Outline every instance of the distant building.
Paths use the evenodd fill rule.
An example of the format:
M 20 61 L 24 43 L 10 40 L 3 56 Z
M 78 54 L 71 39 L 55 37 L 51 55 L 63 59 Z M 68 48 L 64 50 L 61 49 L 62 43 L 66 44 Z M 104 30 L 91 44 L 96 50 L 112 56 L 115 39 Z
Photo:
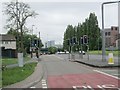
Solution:
M 64 46 L 60 44 L 56 44 L 55 47 L 58 48 L 62 49 L 63 47 Z
M 110 47 L 111 46 L 116 47 L 116 40 L 118 39 L 119 31 L 118 27 L 114 26 L 113 26 L 110 28 L 105 29 L 105 34 L 106 44 L 105 42 L 106 47 Z
M 16 40 L 14 36 L 12 35 L 4 34 L 0 34 L 0 38 L 1 46 L 0 47 L 4 47 L 6 49 L 16 49 Z
M 45 44 L 45 48 L 54 47 L 55 45 L 55 41 L 53 40 L 49 41 L 48 40 Z

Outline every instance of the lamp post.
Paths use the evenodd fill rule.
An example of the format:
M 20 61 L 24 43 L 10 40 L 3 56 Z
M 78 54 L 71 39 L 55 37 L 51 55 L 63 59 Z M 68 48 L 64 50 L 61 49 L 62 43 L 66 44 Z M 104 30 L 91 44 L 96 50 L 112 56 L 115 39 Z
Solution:
M 119 33 L 120 35 L 120 0 L 118 3 L 118 23 Z
M 104 23 L 104 5 L 107 4 L 120 3 L 120 1 L 114 1 L 112 2 L 106 2 L 102 3 L 102 8 L 101 6 L 102 14 L 102 61 L 106 61 L 105 46 L 105 36 Z M 118 14 L 118 16 L 119 16 L 119 15 Z M 119 21 L 119 20 L 118 19 L 118 21 Z
M 36 25 L 32 25 L 32 31 L 31 29 L 32 33 L 31 42 L 31 59 L 33 56 L 33 27 Z

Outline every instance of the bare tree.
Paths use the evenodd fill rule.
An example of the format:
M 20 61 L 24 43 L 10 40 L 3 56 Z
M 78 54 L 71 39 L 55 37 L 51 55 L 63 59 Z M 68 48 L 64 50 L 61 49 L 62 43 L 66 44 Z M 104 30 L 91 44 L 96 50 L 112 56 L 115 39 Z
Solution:
M 30 6 L 28 4 L 21 2 L 15 1 L 17 2 L 11 2 L 5 3 L 5 8 L 4 12 L 7 16 L 8 14 L 7 24 L 7 28 L 12 28 L 18 32 L 20 32 L 20 42 L 21 40 L 19 48 L 21 49 L 18 51 L 23 52 L 24 49 L 23 44 L 23 39 L 24 27 L 26 27 L 25 23 L 26 25 L 26 20 L 30 17 L 35 17 L 37 14 L 38 16 L 38 14 L 31 10 Z

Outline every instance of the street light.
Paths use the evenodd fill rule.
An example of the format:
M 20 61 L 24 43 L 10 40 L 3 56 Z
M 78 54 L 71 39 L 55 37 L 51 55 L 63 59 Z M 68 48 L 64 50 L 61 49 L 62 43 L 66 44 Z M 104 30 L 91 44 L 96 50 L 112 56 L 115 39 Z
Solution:
M 120 0 L 118 3 L 118 21 L 119 33 L 120 35 Z
M 120 1 L 114 1 L 112 2 L 106 2 L 102 3 L 102 8 L 101 6 L 102 12 L 102 61 L 106 61 L 105 46 L 105 36 L 104 23 L 104 5 L 107 4 L 120 3 Z M 118 16 L 119 16 L 119 15 L 118 14 Z M 119 20 L 118 19 L 118 21 L 119 21 Z

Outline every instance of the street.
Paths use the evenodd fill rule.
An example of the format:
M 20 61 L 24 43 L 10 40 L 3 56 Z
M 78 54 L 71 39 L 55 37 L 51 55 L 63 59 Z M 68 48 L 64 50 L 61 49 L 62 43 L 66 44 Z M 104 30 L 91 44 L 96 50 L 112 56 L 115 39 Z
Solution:
M 76 90 L 80 89 L 81 88 L 88 88 L 92 90 L 96 89 L 97 88 L 101 88 L 99 89 L 104 90 L 105 88 L 109 88 L 116 89 L 119 87 L 118 84 L 120 81 L 118 77 L 119 76 L 118 72 L 118 68 L 106 68 L 98 69 L 100 68 L 95 68 L 81 64 L 76 62 L 72 62 L 68 60 L 58 56 L 59 55 L 45 55 L 41 56 L 41 61 L 43 68 L 44 73 L 41 82 L 40 82 L 30 88 L 72 88 Z

